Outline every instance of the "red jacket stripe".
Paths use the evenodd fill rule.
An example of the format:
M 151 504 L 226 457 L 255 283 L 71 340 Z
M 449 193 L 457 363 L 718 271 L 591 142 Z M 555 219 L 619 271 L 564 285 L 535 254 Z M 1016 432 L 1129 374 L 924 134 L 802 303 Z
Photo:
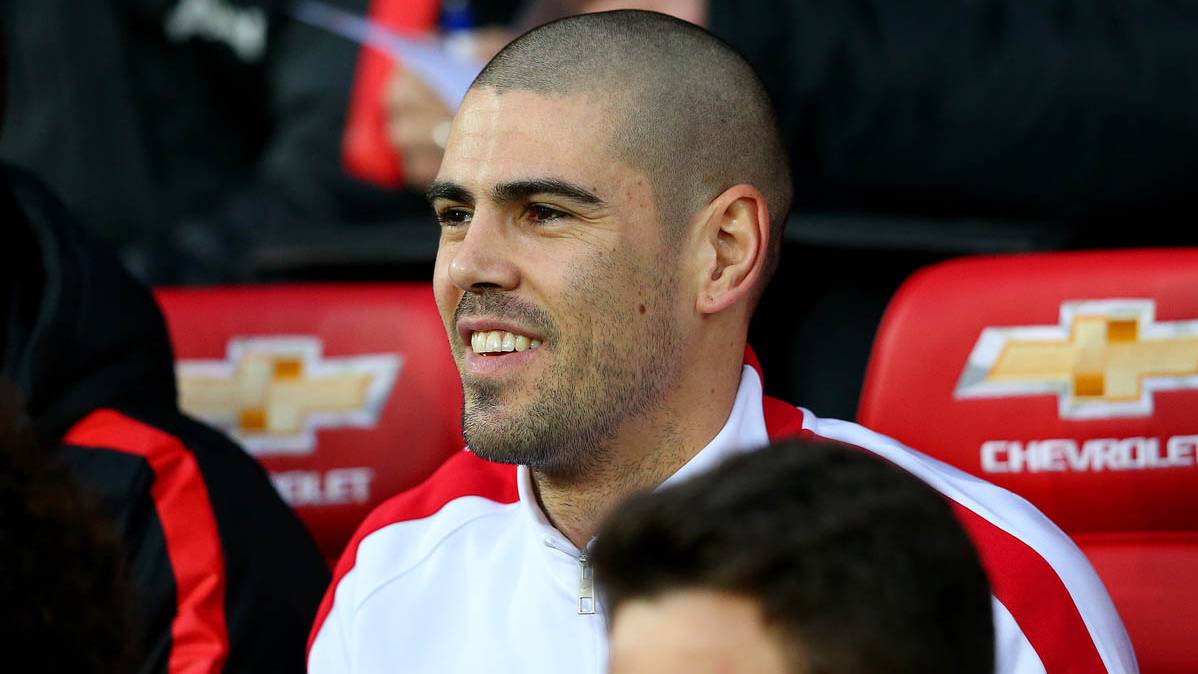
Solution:
M 1045 670 L 1054 674 L 1086 674 L 1107 672 L 1073 599 L 1055 571 L 1047 561 L 1023 541 L 1003 530 L 961 504 L 949 501 L 955 513 L 974 544 L 987 570 L 992 592 L 1009 611 L 1040 658 Z
M 225 611 L 226 574 L 218 530 L 207 489 L 194 457 L 176 437 L 111 410 L 101 409 L 87 416 L 68 431 L 62 442 L 76 446 L 108 449 L 137 456 L 147 461 L 155 476 L 151 493 L 163 530 L 168 557 L 174 574 L 176 589 L 176 611 L 171 630 L 172 644 L 168 664 L 169 674 L 206 674 L 220 672 L 229 650 Z
M 383 528 L 396 523 L 421 519 L 432 516 L 453 500 L 467 496 L 477 496 L 503 504 L 513 503 L 519 500 L 515 466 L 485 461 L 466 450 L 452 456 L 420 486 L 393 497 L 379 506 L 364 520 L 347 545 L 334 569 L 333 580 L 322 601 L 308 639 L 307 650 L 309 654 L 316 637 L 331 610 L 337 586 L 355 565 L 359 545 L 366 537 Z
M 768 435 L 771 441 L 776 441 L 780 439 L 807 436 L 811 436 L 811 433 L 803 428 L 804 415 L 802 411 L 794 406 L 781 400 L 766 396 L 763 400 L 763 415 Z

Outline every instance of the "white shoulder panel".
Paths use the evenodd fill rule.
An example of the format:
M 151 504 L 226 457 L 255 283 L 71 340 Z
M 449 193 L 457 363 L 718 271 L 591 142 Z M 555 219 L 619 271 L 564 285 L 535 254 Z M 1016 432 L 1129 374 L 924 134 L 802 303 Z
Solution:
M 397 522 L 380 528 L 364 537 L 359 543 L 354 567 L 337 582 L 332 608 L 322 624 L 309 652 L 308 665 L 311 674 L 355 671 L 356 649 L 353 644 L 363 641 L 362 630 L 371 631 L 372 625 L 359 625 L 355 619 L 362 605 L 386 586 L 417 568 L 442 545 L 480 523 L 510 514 L 519 506 L 519 502 L 504 504 L 479 496 L 463 496 L 449 502 L 433 515 L 424 518 Z M 378 635 L 382 644 L 387 642 L 386 635 Z

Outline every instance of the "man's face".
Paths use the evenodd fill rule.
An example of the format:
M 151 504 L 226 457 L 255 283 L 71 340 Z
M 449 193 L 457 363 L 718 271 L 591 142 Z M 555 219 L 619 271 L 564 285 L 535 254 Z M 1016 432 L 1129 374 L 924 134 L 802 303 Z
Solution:
M 435 294 L 464 387 L 463 427 L 471 449 L 486 459 L 525 464 L 550 474 L 575 477 L 602 459 L 602 450 L 632 419 L 657 405 L 673 379 L 680 356 L 677 320 L 686 304 L 679 299 L 676 245 L 664 241 L 650 186 L 644 173 L 613 159 L 608 149 L 613 116 L 610 107 L 582 96 L 547 96 L 521 90 L 500 94 L 485 88 L 471 91 L 457 114 L 438 178 L 429 192 L 442 229 L 434 279 Z
M 728 593 L 699 590 L 670 591 L 659 598 L 629 600 L 620 607 L 611 623 L 609 674 L 793 674 L 785 657 L 780 634 L 764 623 L 758 606 L 753 600 Z

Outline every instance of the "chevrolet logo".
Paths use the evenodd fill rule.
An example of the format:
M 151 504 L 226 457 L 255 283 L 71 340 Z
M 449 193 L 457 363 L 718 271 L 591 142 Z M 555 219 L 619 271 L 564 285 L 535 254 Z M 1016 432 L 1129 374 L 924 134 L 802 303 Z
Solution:
M 953 395 L 959 399 L 1055 394 L 1058 398 L 1060 417 L 1079 420 L 1152 415 L 1154 391 L 1198 389 L 1198 321 L 1156 322 L 1154 300 L 1112 300 L 1062 302 L 1059 325 L 985 328 L 972 351 Z
M 302 336 L 235 338 L 229 341 L 225 360 L 181 360 L 176 365 L 181 407 L 187 412 L 227 431 L 253 455 L 306 454 L 316 449 L 316 430 L 344 427 L 374 427 L 398 376 L 402 361 L 400 354 L 382 354 L 322 359 L 322 344 L 318 338 Z

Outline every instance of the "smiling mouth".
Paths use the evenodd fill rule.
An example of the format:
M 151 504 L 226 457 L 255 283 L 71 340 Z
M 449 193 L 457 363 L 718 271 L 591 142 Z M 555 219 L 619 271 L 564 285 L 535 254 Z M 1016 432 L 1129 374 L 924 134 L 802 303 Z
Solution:
M 479 355 L 487 355 L 534 350 L 542 344 L 541 340 L 501 330 L 493 330 L 491 331 L 473 331 L 470 336 L 470 343 L 472 351 Z

